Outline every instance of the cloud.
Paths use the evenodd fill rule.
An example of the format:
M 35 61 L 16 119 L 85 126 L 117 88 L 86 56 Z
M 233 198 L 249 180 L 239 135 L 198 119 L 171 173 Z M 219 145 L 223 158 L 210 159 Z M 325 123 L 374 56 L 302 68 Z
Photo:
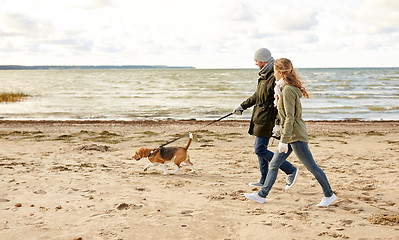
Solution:
M 258 14 L 258 12 L 256 8 L 252 5 L 250 1 L 230 1 L 229 3 L 223 6 L 219 4 L 221 10 L 223 19 L 230 21 L 238 22 L 245 21 L 253 21 Z
M 0 52 L 4 52 L 5 53 L 13 51 L 15 51 L 14 46 L 8 41 L 7 41 L 0 39 Z M 0 36 L 1 38 L 1 33 Z
M 25 51 L 29 52 L 37 50 L 39 45 L 34 42 L 41 42 L 44 36 L 48 36 L 48 34 L 51 30 L 53 28 L 51 23 L 46 21 L 39 20 L 23 14 L 2 14 L 0 17 L 0 36 L 2 40 L 0 46 L 0 51 L 5 52 L 11 52 L 9 53 Z
M 71 8 L 84 9 L 92 9 L 108 7 L 113 5 L 112 2 L 112 0 L 83 0 L 85 1 L 77 0 L 69 0 L 65 2 L 66 6 L 67 7 Z
M 51 22 L 37 20 L 26 15 L 20 14 L 5 14 L 1 19 L 3 23 L 2 25 L 2 29 L 7 32 L 9 33 L 20 34 L 40 34 L 40 32 L 45 31 L 51 28 Z
M 107 43 L 103 44 L 96 44 L 95 49 L 101 52 L 110 53 L 122 53 L 126 48 L 125 46 L 117 43 Z
M 352 9 L 344 11 L 342 15 L 346 20 L 346 25 L 351 26 L 347 28 L 353 31 L 358 32 L 370 34 L 382 34 L 386 33 L 399 32 L 399 1 L 391 0 L 364 0 L 366 1 L 359 2 L 359 4 L 355 6 L 356 11 L 353 11 Z
M 63 47 L 70 48 L 79 51 L 88 51 L 92 50 L 93 45 L 93 41 L 88 39 L 80 38 L 63 38 L 65 39 L 61 39 L 48 41 L 46 43 L 50 45 L 57 45 Z
M 329 32 L 319 29 L 319 34 L 321 31 L 321 44 L 317 46 L 318 50 L 322 50 L 349 51 L 361 51 L 395 49 L 399 49 L 399 43 L 398 39 L 399 33 L 399 14 L 397 14 L 399 10 L 399 2 L 386 0 L 367 0 L 363 1 L 354 1 L 349 4 L 346 9 L 339 11 L 335 11 L 334 25 L 327 25 Z M 327 19 L 332 23 L 334 19 Z
M 303 9 L 299 10 L 296 8 L 289 8 L 282 12 L 279 12 L 280 14 L 276 16 L 275 20 L 273 21 L 275 24 L 277 29 L 281 31 L 286 31 L 305 30 L 309 30 L 313 27 L 317 25 L 318 25 L 317 12 L 318 11 L 312 10 L 307 10 Z
M 269 47 L 275 56 L 283 55 L 288 56 L 297 54 L 302 59 L 312 52 L 337 52 L 398 49 L 399 27 L 399 0 L 339 0 L 327 3 L 315 0 L 286 0 L 282 1 L 262 0 L 216 0 L 188 1 L 174 0 L 165 1 L 157 0 L 136 1 L 122 0 L 73 0 L 65 1 L 43 0 L 1 0 L 0 18 L 0 64 L 16 63 L 20 61 L 56 61 L 52 64 L 72 63 L 77 64 L 150 64 L 191 65 L 199 67 L 229 67 L 253 67 L 253 52 L 260 47 Z M 331 54 L 328 56 L 339 56 L 339 54 Z
M 19 34 L 7 32 L 2 31 L 1 27 L 0 29 L 0 37 L 4 38 L 9 37 L 14 37 L 18 35 Z

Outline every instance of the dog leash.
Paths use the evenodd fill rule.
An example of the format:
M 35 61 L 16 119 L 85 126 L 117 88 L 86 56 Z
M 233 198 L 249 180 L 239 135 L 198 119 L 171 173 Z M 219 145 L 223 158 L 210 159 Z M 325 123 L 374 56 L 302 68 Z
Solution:
M 231 112 L 233 113 L 226 114 L 228 115 L 223 116 L 218 119 L 213 121 L 202 127 L 191 132 L 192 133 L 196 132 L 203 129 L 204 128 L 205 128 L 219 121 L 221 121 L 221 120 L 230 116 L 235 113 Z M 161 148 L 178 140 L 182 138 L 185 134 L 168 142 L 159 146 L 158 147 L 153 149 L 148 156 L 149 158 L 151 155 L 156 149 Z

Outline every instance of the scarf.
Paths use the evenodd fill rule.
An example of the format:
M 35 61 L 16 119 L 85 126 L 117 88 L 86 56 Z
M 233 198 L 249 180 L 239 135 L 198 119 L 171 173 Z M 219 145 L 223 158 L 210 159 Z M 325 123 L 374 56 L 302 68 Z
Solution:
M 274 102 L 274 106 L 277 106 L 277 103 L 281 95 L 282 89 L 286 84 L 286 83 L 283 78 L 280 78 L 276 83 L 275 87 L 274 88 L 274 98 L 275 98 Z
M 272 56 L 267 63 L 258 73 L 259 76 L 263 74 L 265 74 L 271 70 L 273 69 L 274 63 L 274 59 Z

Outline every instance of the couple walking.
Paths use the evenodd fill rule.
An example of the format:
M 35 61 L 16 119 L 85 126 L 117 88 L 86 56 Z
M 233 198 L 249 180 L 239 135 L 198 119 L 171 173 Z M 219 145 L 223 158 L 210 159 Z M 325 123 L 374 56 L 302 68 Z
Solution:
M 260 192 L 247 193 L 243 194 L 249 199 L 260 203 L 264 203 L 267 196 L 276 180 L 279 168 L 286 173 L 286 190 L 294 186 L 299 170 L 286 160 L 293 151 L 297 157 L 314 176 L 321 186 L 323 191 L 324 196 L 321 201 L 317 206 L 327 206 L 336 200 L 336 196 L 332 191 L 326 176 L 314 161 L 312 154 L 308 146 L 309 140 L 305 123 L 302 117 L 302 107 L 300 99 L 302 96 L 309 97 L 290 60 L 285 58 L 274 60 L 269 50 L 264 47 L 255 52 L 255 64 L 260 68 L 258 82 L 256 92 L 233 111 L 236 114 L 241 115 L 243 111 L 253 106 L 253 110 L 249 129 L 248 133 L 255 136 L 255 152 L 258 157 L 261 177 L 258 182 L 250 183 L 250 185 L 261 187 Z M 274 153 L 267 149 L 268 144 L 272 136 L 281 138 L 277 149 Z

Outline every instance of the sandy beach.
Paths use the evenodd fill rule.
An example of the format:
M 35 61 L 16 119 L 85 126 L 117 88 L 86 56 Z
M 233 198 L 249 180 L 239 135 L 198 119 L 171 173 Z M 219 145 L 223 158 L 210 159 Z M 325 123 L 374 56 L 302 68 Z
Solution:
M 326 208 L 316 207 L 323 195 L 318 183 L 293 154 L 289 159 L 300 171 L 295 187 L 285 191 L 285 175 L 280 171 L 276 182 L 264 205 L 244 199 L 243 193 L 258 190 L 247 183 L 259 180 L 258 160 L 253 151 L 254 137 L 247 134 L 249 121 L 222 121 L 202 129 L 208 122 L 191 120 L 179 121 L 166 121 L 117 122 L 25 121 L 0 121 L 0 239 L 230 239 L 399 239 L 399 121 L 375 122 L 307 122 L 310 139 L 310 148 L 318 165 L 324 170 L 338 199 L 335 203 Z M 195 129 L 194 140 L 189 150 L 189 155 L 197 172 L 193 173 L 188 165 L 183 164 L 181 170 L 174 175 L 164 175 L 161 166 L 153 167 L 144 172 L 143 168 L 149 163 L 147 159 L 136 161 L 131 158 L 138 147 L 155 147 Z M 170 145 L 185 146 L 188 140 L 186 136 Z M 174 166 L 169 162 L 168 170 L 173 172 Z M 278 142 L 274 141 L 271 149 L 275 150 Z

